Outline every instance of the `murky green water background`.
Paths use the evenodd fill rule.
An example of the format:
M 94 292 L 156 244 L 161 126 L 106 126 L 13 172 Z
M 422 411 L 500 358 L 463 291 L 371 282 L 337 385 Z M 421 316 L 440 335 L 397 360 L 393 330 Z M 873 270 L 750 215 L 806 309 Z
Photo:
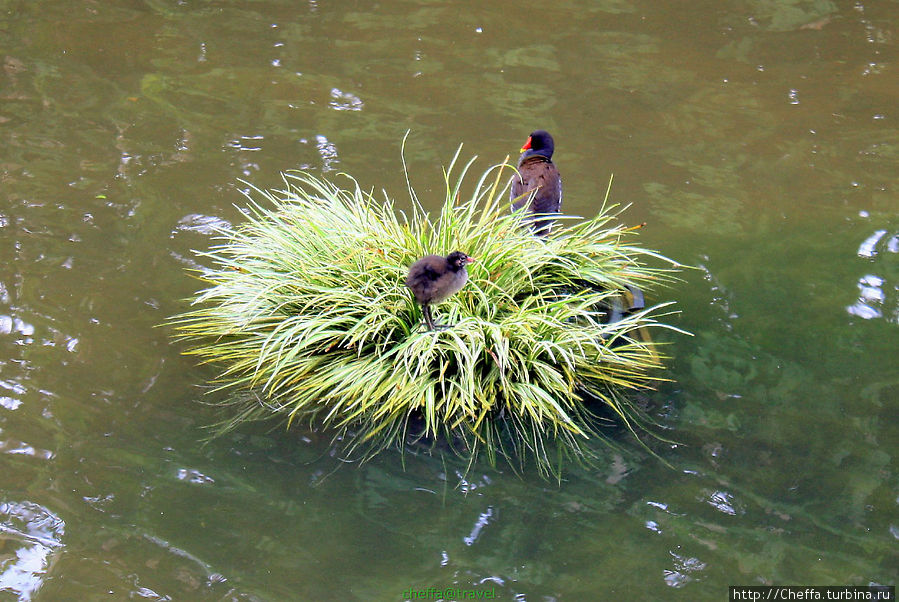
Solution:
M 491 591 L 504 600 L 724 600 L 732 584 L 895 584 L 899 565 L 899 478 L 896 467 L 899 321 L 899 3 L 892 1 L 771 0 L 508 3 L 409 1 L 84 1 L 0 3 L 0 600 L 401 600 L 406 589 L 455 586 Z M 182 357 L 161 324 L 198 285 L 185 274 L 194 250 L 208 247 L 210 223 L 240 221 L 240 178 L 261 186 L 278 185 L 278 171 L 300 167 L 328 175 L 343 171 L 406 202 L 398 145 L 411 128 L 407 151 L 413 182 L 425 202 L 440 202 L 441 172 L 459 143 L 485 168 L 516 152 L 529 131 L 542 126 L 555 134 L 569 212 L 592 212 L 614 172 L 614 200 L 633 203 L 626 220 L 647 223 L 641 242 L 698 268 L 655 300 L 677 300 L 682 313 L 672 321 L 697 336 L 672 338 L 672 383 L 651 397 L 657 416 L 680 445 L 658 449 L 670 468 L 621 435 L 626 452 L 596 470 L 574 469 L 561 485 L 478 465 L 462 480 L 459 466 L 433 458 L 385 454 L 362 468 L 332 457 L 326 437 L 252 427 L 202 447 L 203 427 L 217 418 L 198 387 L 214 373 Z

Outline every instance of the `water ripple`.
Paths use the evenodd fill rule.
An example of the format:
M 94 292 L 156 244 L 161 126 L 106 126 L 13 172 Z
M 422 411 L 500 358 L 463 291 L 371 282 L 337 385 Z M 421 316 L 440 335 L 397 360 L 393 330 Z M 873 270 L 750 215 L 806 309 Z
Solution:
M 337 149 L 335 145 L 328 140 L 324 135 L 316 135 L 316 146 L 323 162 L 322 171 L 325 172 L 330 171 L 334 169 L 333 164 L 339 162 Z
M 212 478 L 195 469 L 179 468 L 176 474 L 176 478 L 180 480 L 195 484 L 210 484 L 216 481 Z
M 357 96 L 351 93 L 342 91 L 337 88 L 333 88 L 330 93 L 332 99 L 329 105 L 332 109 L 340 111 L 361 111 L 364 105 L 363 101 Z
M 0 334 L 11 334 L 15 332 L 29 338 L 34 332 L 34 326 L 21 320 L 20 318 L 7 315 L 0 315 Z
M 876 248 L 879 241 L 887 232 L 887 230 L 877 230 L 862 242 L 857 252 L 860 257 L 868 257 L 868 258 L 876 256 L 878 252 Z
M 721 491 L 715 491 L 710 494 L 707 500 L 707 502 L 721 512 L 730 515 L 736 515 L 738 514 L 738 510 L 735 506 L 733 494 Z M 744 512 L 739 511 L 740 515 Z
M 664 571 L 664 579 L 667 585 L 674 588 L 681 588 L 694 579 L 692 573 L 700 572 L 706 568 L 706 563 L 694 557 L 687 557 L 673 552 L 669 552 L 674 560 L 674 569 Z
M 885 309 L 896 303 L 894 299 L 889 299 L 887 295 L 899 290 L 899 286 L 890 287 L 885 278 L 875 273 L 866 273 L 857 280 L 858 296 L 855 303 L 846 307 L 847 314 L 866 320 L 887 317 L 888 321 L 899 322 L 899 302 L 892 312 L 892 316 L 889 309 Z M 890 235 L 888 229 L 878 229 L 863 240 L 857 251 L 857 256 L 869 260 L 873 267 L 877 265 L 882 253 L 899 253 L 899 233 Z
M 55 455 L 52 451 L 41 448 L 37 448 L 24 442 L 13 439 L 0 440 L 0 453 L 15 455 L 24 455 L 33 457 L 38 459 L 47 460 L 53 459 Z
M 261 144 L 265 137 L 261 135 L 242 135 L 228 142 L 228 146 L 239 151 L 252 152 L 257 152 L 262 150 Z
M 200 214 L 190 214 L 181 218 L 169 237 L 173 239 L 178 232 L 196 232 L 203 235 L 212 236 L 231 227 L 230 223 L 222 218 Z
M 463 538 L 464 543 L 468 546 L 472 546 L 476 542 L 484 528 L 489 524 L 490 520 L 494 515 L 493 507 L 488 506 L 486 510 L 480 514 L 473 528 L 469 535 Z
M 65 523 L 56 515 L 46 508 L 30 501 L 0 503 L 0 533 L 4 542 L 4 561 L 2 565 L 3 571 L 0 575 L 0 591 L 14 593 L 20 602 L 31 600 L 43 583 L 45 578 L 61 552 L 63 538 L 65 531 Z

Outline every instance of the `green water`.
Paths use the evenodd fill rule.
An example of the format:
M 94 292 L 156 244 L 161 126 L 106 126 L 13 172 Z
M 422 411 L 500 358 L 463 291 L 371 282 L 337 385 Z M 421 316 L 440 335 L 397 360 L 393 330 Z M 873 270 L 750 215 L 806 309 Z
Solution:
M 899 565 L 899 479 L 896 468 L 899 322 L 899 111 L 899 2 L 774 1 L 485 3 L 463 2 L 196 2 L 115 0 L 0 3 L 0 600 L 401 600 L 407 589 L 450 586 L 491 592 L 503 600 L 725 600 L 728 584 L 895 584 Z M 209 224 L 240 221 L 241 180 L 276 187 L 280 170 L 302 167 L 329 176 L 343 170 L 407 203 L 398 146 L 405 130 L 412 181 L 426 205 L 441 200 L 441 172 L 461 142 L 481 170 L 515 152 L 538 126 L 554 132 L 567 212 L 590 214 L 614 173 L 613 200 L 632 204 L 624 219 L 647 224 L 640 242 L 697 268 L 653 299 L 678 301 L 673 323 L 697 336 L 668 338 L 672 382 L 648 398 L 674 445 L 656 447 L 668 467 L 623 434 L 614 434 L 624 448 L 596 470 L 572 469 L 562 485 L 479 464 L 465 477 L 453 461 L 387 453 L 361 468 L 332 456 L 326 435 L 253 426 L 202 447 L 205 426 L 217 419 L 200 387 L 215 371 L 193 365 L 160 325 L 199 284 L 187 275 L 195 250 L 210 246 Z

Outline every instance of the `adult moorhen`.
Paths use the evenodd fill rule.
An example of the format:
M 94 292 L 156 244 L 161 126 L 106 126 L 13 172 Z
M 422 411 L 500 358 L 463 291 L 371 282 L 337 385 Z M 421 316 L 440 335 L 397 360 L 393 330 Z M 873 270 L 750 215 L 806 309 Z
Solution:
M 457 292 L 463 287 L 468 278 L 466 266 L 475 260 L 460 251 L 455 251 L 444 257 L 437 255 L 428 255 L 416 261 L 410 268 L 405 283 L 412 291 L 416 300 L 422 307 L 423 315 L 429 330 L 436 330 L 438 326 L 433 322 L 429 306 L 438 304 Z
M 518 163 L 519 174 L 512 176 L 511 188 L 512 210 L 518 210 L 531 200 L 527 211 L 532 214 L 546 214 L 559 213 L 561 208 L 562 194 L 561 176 L 551 159 L 554 151 L 554 141 L 551 135 L 544 130 L 537 130 L 531 133 L 521 150 L 522 154 Z M 615 323 L 645 308 L 643 292 L 635 286 L 626 286 L 622 292 L 610 299 L 606 308 L 606 323 Z M 552 218 L 544 217 L 531 220 L 535 235 L 545 236 L 549 233 L 553 223 Z M 598 286 L 584 281 L 578 284 L 597 290 L 605 290 Z
M 511 198 L 513 210 L 518 210 L 527 204 L 529 214 L 551 214 L 560 212 L 562 197 L 562 187 L 560 174 L 551 159 L 554 151 L 554 139 L 545 129 L 532 132 L 521 149 L 522 153 L 518 162 L 518 174 L 513 175 L 511 185 Z M 539 236 L 548 236 L 554 221 L 546 216 L 530 220 L 535 234 Z

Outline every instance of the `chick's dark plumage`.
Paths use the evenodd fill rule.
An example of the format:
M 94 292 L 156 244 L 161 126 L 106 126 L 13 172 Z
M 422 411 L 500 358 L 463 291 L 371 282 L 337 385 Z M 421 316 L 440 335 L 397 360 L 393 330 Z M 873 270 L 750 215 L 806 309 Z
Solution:
M 460 290 L 468 280 L 466 266 L 475 260 L 461 252 L 456 251 L 445 257 L 438 255 L 428 255 L 416 261 L 410 268 L 405 283 L 413 293 L 417 302 L 422 306 L 422 311 L 429 330 L 435 330 L 437 326 L 431 317 L 430 307 L 443 301 Z
M 552 160 L 554 149 L 554 141 L 551 135 L 544 130 L 535 130 L 528 138 L 522 149 L 518 164 L 518 173 L 512 176 L 510 197 L 511 196 L 513 211 L 528 205 L 527 212 L 533 214 L 551 214 L 560 212 L 562 199 L 562 186 L 560 174 Z M 544 236 L 550 233 L 553 222 L 552 218 L 542 217 L 530 220 L 531 225 L 537 235 Z

